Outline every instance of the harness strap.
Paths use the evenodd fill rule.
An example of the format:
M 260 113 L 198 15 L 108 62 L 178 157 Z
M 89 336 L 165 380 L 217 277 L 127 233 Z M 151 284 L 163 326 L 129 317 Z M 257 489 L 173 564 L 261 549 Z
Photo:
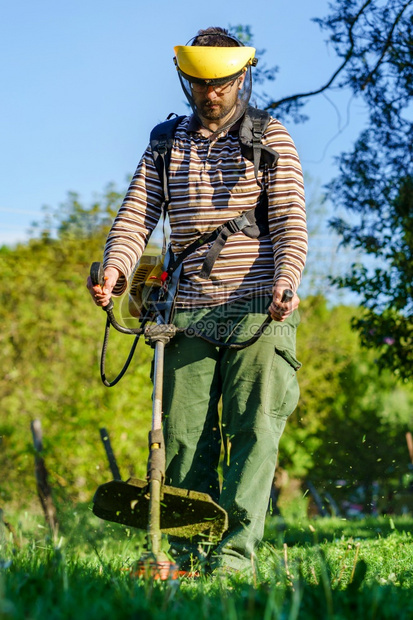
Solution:
M 165 224 L 167 211 L 170 200 L 168 177 L 171 155 L 173 144 L 175 131 L 177 126 L 185 116 L 174 116 L 171 113 L 166 121 L 153 128 L 150 135 L 150 142 L 152 154 L 157 171 L 163 187 L 164 199 L 162 206 L 162 224 L 163 242 L 162 253 L 165 254 L 166 250 L 166 241 Z
M 210 233 L 205 234 L 185 248 L 178 256 L 172 258 L 162 277 L 163 281 L 169 279 L 187 257 L 207 242 L 212 244 L 205 258 L 199 274 L 201 278 L 208 280 L 215 262 L 229 237 L 234 234 L 241 231 L 250 238 L 256 238 L 268 234 L 268 200 L 264 184 L 258 180 L 258 174 L 260 167 L 267 168 L 275 165 L 278 158 L 278 153 L 269 147 L 262 144 L 262 138 L 270 119 L 268 112 L 248 107 L 239 131 L 240 146 L 242 155 L 253 162 L 255 176 L 261 188 L 261 193 L 256 207 L 225 223 Z M 184 117 L 179 115 L 175 118 L 170 118 L 153 129 L 151 133 L 151 147 L 156 167 L 163 186 L 164 196 L 164 202 L 162 206 L 164 225 L 168 205 L 170 201 L 168 174 L 175 129 Z
M 150 144 L 153 157 L 163 188 L 164 196 L 163 210 L 166 212 L 168 203 L 170 202 L 170 198 L 168 180 L 168 175 L 172 149 L 174 140 L 174 136 L 176 128 L 181 121 L 186 117 L 184 116 L 175 116 L 169 115 L 167 120 L 153 128 L 150 135 Z
M 268 234 L 268 223 L 265 230 L 258 225 L 256 219 L 256 207 L 227 222 L 218 229 L 218 233 L 214 242 L 206 255 L 200 271 L 199 276 L 204 279 L 209 278 L 214 265 L 228 238 L 238 232 L 242 232 L 250 238 L 257 238 L 264 234 Z M 265 198 L 267 196 L 264 191 Z M 212 241 L 212 238 L 207 241 Z
M 169 191 L 167 169 L 168 171 L 168 166 L 165 160 L 168 153 L 167 143 L 166 136 L 162 135 L 160 138 L 157 148 L 157 152 L 160 159 L 160 163 L 159 166 L 162 172 L 161 177 L 162 184 L 164 189 L 164 198 L 163 209 L 170 201 Z
M 166 280 L 182 263 L 186 258 L 200 247 L 208 243 L 213 243 L 203 262 L 199 276 L 204 279 L 208 279 L 211 273 L 213 266 L 228 238 L 232 235 L 238 232 L 242 232 L 251 238 L 257 238 L 268 233 L 268 221 L 264 219 L 257 223 L 256 218 L 256 212 L 259 207 L 264 214 L 266 211 L 267 199 L 266 192 L 263 191 L 260 198 L 258 207 L 249 210 L 237 217 L 224 223 L 213 231 L 202 236 L 190 244 L 178 255 L 172 259 L 163 275 L 163 280 Z
M 255 176 L 258 183 L 258 174 L 261 158 L 262 135 L 263 133 L 262 126 L 260 118 L 252 118 L 252 138 L 253 158 L 254 170 Z

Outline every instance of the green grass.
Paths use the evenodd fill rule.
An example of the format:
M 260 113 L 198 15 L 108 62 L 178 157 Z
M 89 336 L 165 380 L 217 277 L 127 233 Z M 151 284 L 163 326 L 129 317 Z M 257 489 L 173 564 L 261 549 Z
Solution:
M 413 519 L 405 517 L 392 520 L 388 518 L 347 521 L 332 519 L 282 521 L 269 518 L 264 545 L 258 555 L 256 573 L 248 577 L 236 576 L 216 579 L 204 575 L 195 581 L 186 580 L 167 582 L 131 578 L 128 569 L 142 551 L 143 534 L 129 529 L 101 522 L 86 511 L 78 508 L 62 526 L 59 540 L 52 544 L 40 522 L 28 514 L 15 524 L 17 535 L 15 541 L 4 527 L 0 532 L 0 619 L 53 619 L 88 620 L 157 618 L 180 619 L 250 619 L 352 619 L 413 618 Z

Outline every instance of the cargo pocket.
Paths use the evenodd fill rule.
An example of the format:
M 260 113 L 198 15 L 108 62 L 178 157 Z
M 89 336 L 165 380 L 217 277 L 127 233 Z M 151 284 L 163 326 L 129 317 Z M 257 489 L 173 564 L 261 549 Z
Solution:
M 295 409 L 298 403 L 300 391 L 296 375 L 296 371 L 301 367 L 301 363 L 297 361 L 293 354 L 289 351 L 279 349 L 275 347 L 275 352 L 272 365 L 266 397 L 265 412 L 268 416 L 272 417 L 281 418 L 285 420 L 290 416 Z
M 290 351 L 284 349 L 280 349 L 276 347 L 275 346 L 275 350 L 277 354 L 281 357 L 296 371 L 297 371 L 301 368 L 302 364 L 298 361 Z

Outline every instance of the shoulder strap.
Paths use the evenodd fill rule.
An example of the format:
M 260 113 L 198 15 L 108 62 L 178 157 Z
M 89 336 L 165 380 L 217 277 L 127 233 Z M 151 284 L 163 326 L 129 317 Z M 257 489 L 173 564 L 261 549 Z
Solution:
M 174 136 L 177 126 L 186 116 L 176 116 L 172 118 L 170 114 L 167 120 L 155 126 L 152 130 L 150 136 L 150 145 L 152 152 L 155 165 L 162 183 L 164 194 L 164 212 L 170 200 L 168 181 L 168 173 Z
M 257 207 L 249 210 L 238 217 L 230 220 L 213 231 L 202 236 L 191 244 L 182 252 L 171 260 L 164 274 L 164 278 L 170 278 L 182 263 L 184 259 L 205 243 L 213 243 L 206 256 L 199 277 L 208 278 L 215 262 L 228 237 L 241 231 L 253 239 L 268 234 L 268 203 L 265 188 L 263 188 Z M 255 175 L 258 182 L 258 170 L 266 166 L 271 167 L 276 165 L 279 155 L 275 150 L 262 144 L 262 138 L 271 118 L 268 112 L 248 106 L 240 127 L 239 134 L 241 153 L 247 159 L 253 162 Z M 150 143 L 156 168 L 163 185 L 164 197 L 164 214 L 170 200 L 168 182 L 168 174 L 174 135 L 177 126 L 185 116 L 177 116 L 155 126 L 150 135 Z
M 241 152 L 244 157 L 254 163 L 254 170 L 256 178 L 258 178 L 258 170 L 264 166 L 273 167 L 277 162 L 279 155 L 275 150 L 263 144 L 262 139 L 271 117 L 267 111 L 248 106 L 240 126 L 239 137 Z M 163 185 L 165 204 L 169 202 L 168 174 L 172 147 L 175 132 L 178 125 L 186 116 L 171 116 L 167 120 L 155 126 L 152 130 L 150 136 L 150 143 L 155 165 Z
M 279 155 L 275 150 L 263 144 L 262 139 L 271 118 L 270 114 L 266 111 L 250 106 L 248 106 L 240 127 L 239 134 L 239 138 L 242 156 L 254 163 L 254 170 L 256 178 L 258 179 L 258 170 L 264 166 L 273 167 L 277 162 Z
M 168 206 L 170 201 L 168 176 L 175 131 L 179 123 L 183 120 L 184 116 L 177 116 L 172 113 L 168 116 L 167 120 L 155 126 L 150 133 L 150 145 L 155 166 L 162 184 L 164 199 L 162 205 L 162 219 L 163 241 L 162 253 L 166 253 L 166 242 L 165 223 Z

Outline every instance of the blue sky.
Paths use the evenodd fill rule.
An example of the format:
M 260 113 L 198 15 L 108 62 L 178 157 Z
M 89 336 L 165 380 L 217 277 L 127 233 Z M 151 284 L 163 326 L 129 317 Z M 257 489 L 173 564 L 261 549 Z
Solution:
M 250 24 L 257 48 L 267 50 L 260 62 L 280 67 L 276 81 L 272 83 L 270 94 L 275 98 L 317 87 L 324 83 L 338 64 L 338 59 L 324 41 L 325 35 L 310 18 L 325 16 L 328 10 L 328 0 L 292 0 L 288 3 L 277 0 L 213 0 L 202 4 L 187 0 L 145 2 L 138 0 L 15 0 L 3 3 L 0 13 L 0 69 L 2 88 L 0 123 L 2 147 L 0 151 L 0 244 L 26 240 L 31 222 L 42 219 L 42 205 L 56 207 L 65 200 L 68 191 L 76 191 L 86 205 L 110 182 L 126 190 L 126 177 L 133 172 L 147 143 L 150 129 L 171 112 L 184 113 L 186 108 L 172 60 L 174 44 L 184 44 L 201 28 L 213 25 Z M 363 110 L 359 102 L 352 102 L 350 124 L 329 144 L 331 140 L 345 124 L 350 93 L 336 92 L 330 96 L 342 117 L 325 97 L 319 97 L 308 106 L 309 121 L 301 125 L 288 125 L 299 151 L 305 173 L 323 184 L 334 175 L 333 156 L 350 147 L 363 124 Z

